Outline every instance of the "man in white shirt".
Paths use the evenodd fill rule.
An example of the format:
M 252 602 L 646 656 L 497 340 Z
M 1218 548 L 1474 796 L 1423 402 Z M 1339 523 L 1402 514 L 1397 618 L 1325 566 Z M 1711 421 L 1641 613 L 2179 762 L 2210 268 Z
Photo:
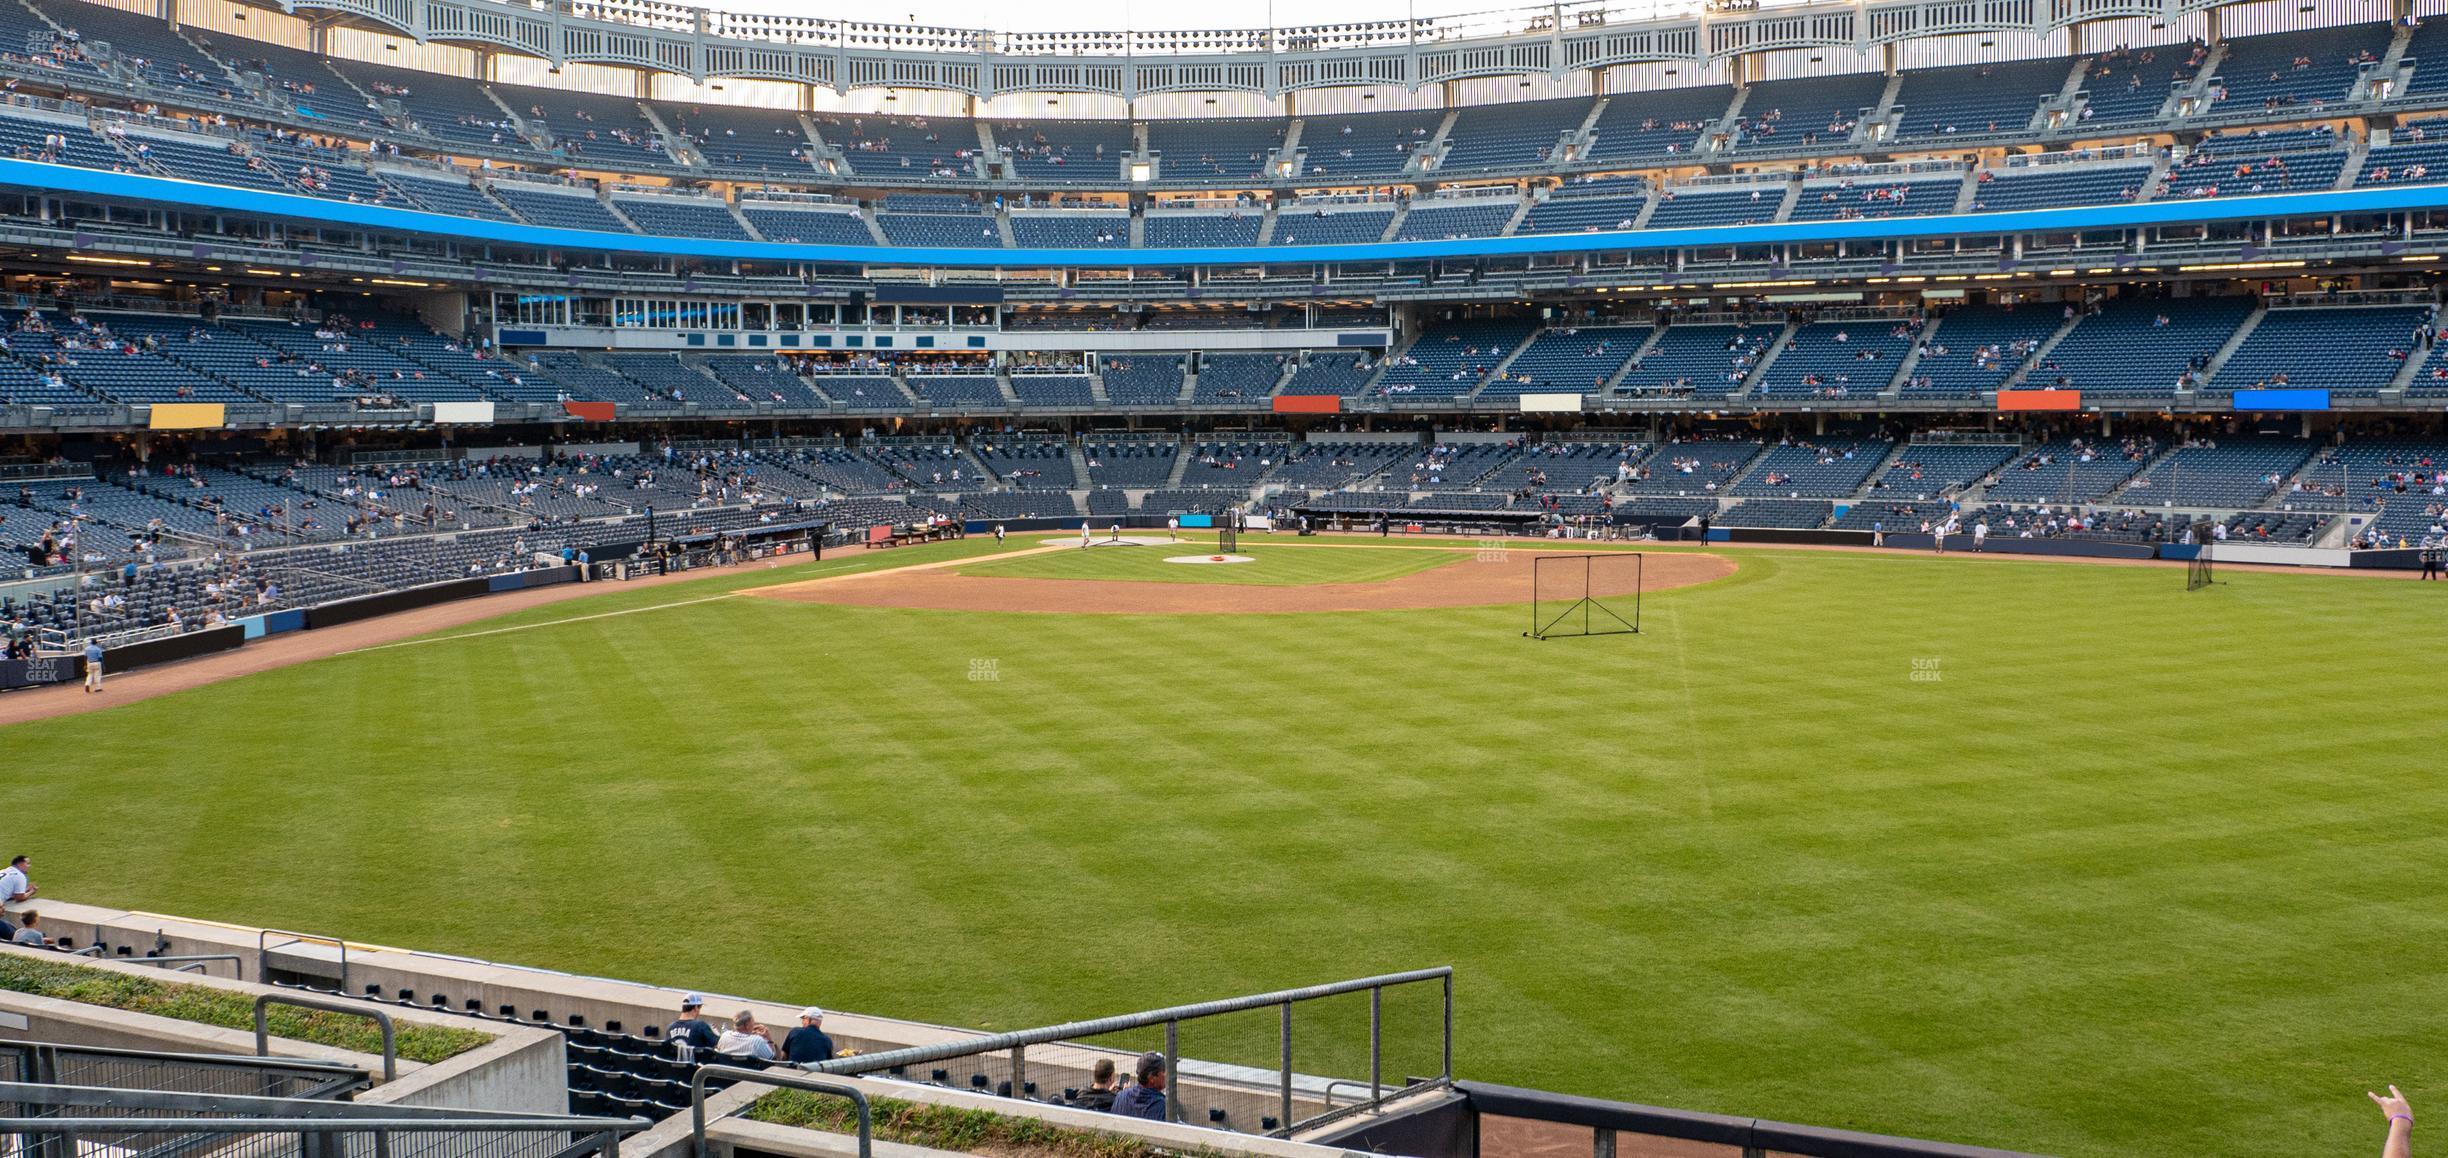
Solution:
M 5 870 L 0 870 L 0 907 L 10 911 L 21 911 L 23 906 L 31 902 L 39 890 L 29 880 L 30 858 L 22 854 L 14 857 Z
M 775 1058 L 775 1048 L 769 1031 L 757 1022 L 751 1011 L 743 1011 L 736 1016 L 733 1027 L 723 1032 L 716 1046 L 716 1052 L 723 1055 L 769 1061 Z

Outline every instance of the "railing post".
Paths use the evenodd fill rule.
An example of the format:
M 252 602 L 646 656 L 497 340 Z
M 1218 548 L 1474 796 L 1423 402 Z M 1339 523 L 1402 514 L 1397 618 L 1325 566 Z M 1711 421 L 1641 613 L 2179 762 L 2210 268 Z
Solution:
M 1370 992 L 1369 1067 L 1372 1104 L 1380 1103 L 1383 1097 L 1381 1076 L 1382 1048 L 1382 987 L 1371 987 Z
M 303 1009 L 325 1011 L 370 1018 L 377 1023 L 381 1038 L 384 1081 L 388 1083 L 397 1079 L 396 1030 L 391 1018 L 381 1010 L 363 1006 L 295 997 L 280 993 L 260 995 L 254 1002 L 253 1015 L 257 1056 L 269 1057 L 268 1006 L 276 1003 Z
M 1594 1129 L 1593 1146 L 1593 1158 L 1616 1158 L 1618 1137 L 1615 1129 L 1604 1127 Z
M 1292 1059 L 1293 1003 L 1287 1000 L 1280 1008 L 1280 1127 L 1287 1138 L 1290 1134 L 1293 1122 Z
M 1166 1101 L 1166 1120 L 1178 1123 L 1184 1120 L 1181 1105 L 1183 1093 L 1177 1072 L 1178 1054 L 1178 1019 L 1169 1019 L 1165 1024 L 1165 1070 L 1169 1091 Z
M 1454 999 L 1454 981 L 1450 972 L 1442 978 L 1443 1004 L 1442 1077 L 1449 1081 L 1453 1076 L 1453 1042 L 1455 1006 Z
M 1011 1081 L 1012 1097 L 1025 1099 L 1027 1087 L 1026 1056 L 1026 1045 L 1014 1046 L 1011 1055 Z

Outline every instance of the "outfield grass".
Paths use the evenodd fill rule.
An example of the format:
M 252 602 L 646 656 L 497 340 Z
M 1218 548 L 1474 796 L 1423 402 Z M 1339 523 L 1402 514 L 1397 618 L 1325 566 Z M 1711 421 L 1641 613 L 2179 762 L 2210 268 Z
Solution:
M 1451 550 L 1351 547 L 1324 549 L 1307 545 L 1262 545 L 1245 542 L 1234 552 L 1254 559 L 1248 564 L 1200 565 L 1166 563 L 1167 557 L 1214 554 L 1215 544 L 1212 539 L 1194 544 L 1131 547 L 1071 548 L 1017 558 L 981 560 L 959 567 L 962 574 L 993 577 L 1119 580 L 1277 586 L 1380 582 L 1469 558 L 1470 546 L 1462 543 Z
M 1432 963 L 1457 966 L 1463 1076 L 1673 1105 L 2082 1156 L 2343 1154 L 2373 1146 L 2379 1122 L 2361 1092 L 2389 1081 L 2436 1101 L 2448 958 L 2448 784 L 2439 775 L 2438 660 L 2448 596 L 2414 583 L 2243 573 L 2189 596 L 2177 570 L 1841 553 L 1744 551 L 1732 580 L 1651 595 L 1641 638 L 1526 642 L 1514 607 L 1329 615 L 1159 617 L 955 614 L 742 598 L 336 658 L 107 711 L 6 729 L 13 851 L 33 852 L 47 894 L 955 1024 L 1010 1027 Z M 687 584 L 535 610 L 531 623 L 696 596 Z M 992 549 L 976 541 L 872 556 L 902 562 Z M 1240 1056 L 1272 1061 L 1271 1017 Z M 1302 1064 L 1329 1070 L 1350 1057 L 1320 1046 Z

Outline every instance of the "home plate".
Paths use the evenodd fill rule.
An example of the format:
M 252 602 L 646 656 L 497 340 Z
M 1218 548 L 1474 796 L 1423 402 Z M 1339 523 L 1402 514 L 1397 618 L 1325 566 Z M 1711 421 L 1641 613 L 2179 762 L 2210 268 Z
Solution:
M 1203 565 L 1214 564 L 1237 564 L 1250 563 L 1256 560 L 1252 557 L 1234 554 L 1183 556 L 1168 557 L 1162 561 L 1171 564 Z

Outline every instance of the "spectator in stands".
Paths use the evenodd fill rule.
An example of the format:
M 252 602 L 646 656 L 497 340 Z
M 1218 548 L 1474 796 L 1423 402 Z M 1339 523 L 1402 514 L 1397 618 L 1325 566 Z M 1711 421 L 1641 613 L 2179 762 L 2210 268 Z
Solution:
M 1099 1112 L 1111 1112 L 1119 1090 L 1119 1081 L 1116 1068 L 1110 1058 L 1099 1058 L 1092 1069 L 1092 1079 L 1089 1087 L 1079 1092 L 1073 1104 L 1084 1109 Z
M 803 1010 L 800 1016 L 800 1025 L 789 1032 L 782 1043 L 782 1053 L 785 1059 L 794 1064 L 807 1064 L 829 1060 L 837 1054 L 833 1040 L 821 1029 L 824 1012 L 821 1008 L 811 1006 Z
M 733 1026 L 722 1033 L 716 1046 L 716 1052 L 728 1056 L 770 1061 L 776 1057 L 775 1046 L 769 1030 L 757 1021 L 752 1011 L 743 1010 L 735 1016 Z
M 672 1042 L 685 1044 L 691 1050 L 712 1050 L 718 1048 L 720 1036 L 711 1025 L 702 1020 L 701 1013 L 705 1000 L 702 994 L 688 993 L 682 1000 L 679 1016 L 666 1027 L 666 1038 Z
M 1166 1095 L 1167 1073 L 1164 1056 L 1150 1051 L 1142 1055 L 1136 1065 L 1136 1083 L 1120 1091 L 1115 1097 L 1111 1110 L 1114 1114 L 1158 1121 L 1166 1120 Z
M 10 938 L 13 944 L 42 948 L 50 947 L 49 939 L 38 929 L 39 913 L 29 910 L 20 915 L 20 927 Z
M 0 870 L 0 907 L 12 911 L 20 911 L 20 907 L 31 902 L 40 889 L 29 881 L 30 861 L 28 856 L 21 854 L 14 857 L 5 870 Z
M 2389 1085 L 2390 1094 L 2385 1097 L 2367 1091 L 2367 1096 L 2382 1109 L 2388 1120 L 2388 1133 L 2384 1143 L 2383 1158 L 2411 1158 L 2410 1135 L 2413 1119 L 2408 1101 L 2394 1085 Z

